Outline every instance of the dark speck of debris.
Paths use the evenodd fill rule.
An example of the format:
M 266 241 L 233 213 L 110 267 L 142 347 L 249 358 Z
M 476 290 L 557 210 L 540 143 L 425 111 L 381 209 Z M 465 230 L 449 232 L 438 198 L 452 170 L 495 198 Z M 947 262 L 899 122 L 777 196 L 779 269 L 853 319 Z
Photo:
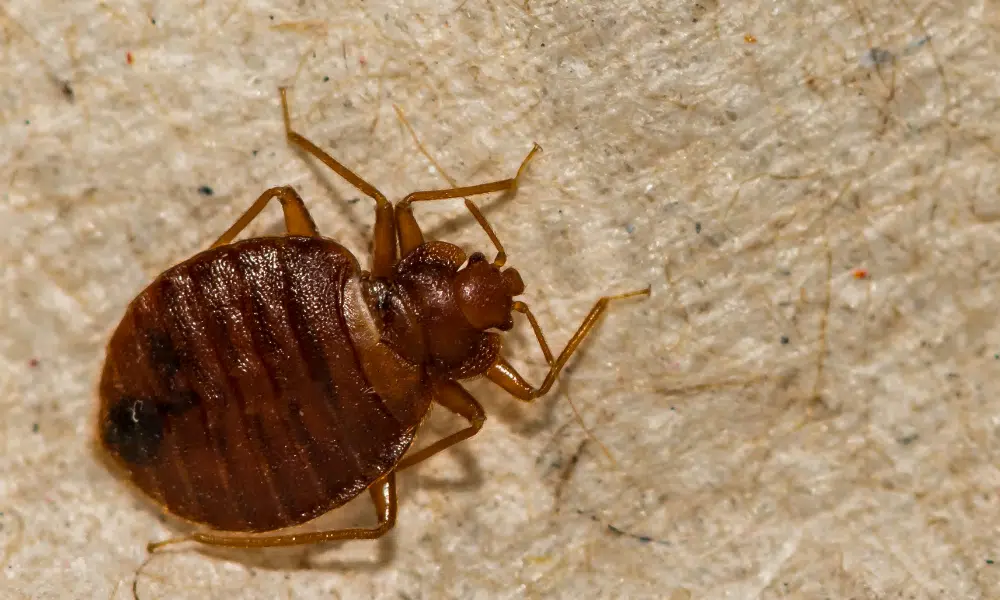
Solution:
M 355 204 L 359 202 L 360 200 L 360 198 L 354 197 L 356 198 L 351 198 L 347 200 L 347 203 L 350 204 Z
M 781 336 L 780 341 L 781 344 L 785 345 L 789 343 L 789 337 L 785 336 Z
M 38 433 L 40 429 L 40 427 L 38 423 L 34 423 L 33 425 L 32 423 L 32 432 L 34 433 Z
M 614 526 L 615 525 L 608 524 L 607 526 L 609 530 L 617 535 L 621 535 L 630 537 L 639 541 L 643 543 L 647 543 L 653 540 L 651 537 L 644 535 L 640 535 L 630 534 Z
M 150 17 L 150 20 L 151 24 L 155 26 L 157 23 L 156 19 L 152 17 Z
M 214 190 L 210 186 L 203 185 L 198 188 L 198 192 L 202 195 L 207 196 L 211 196 L 214 194 Z
M 322 79 L 323 82 L 328 82 L 330 80 L 329 76 L 324 76 Z
M 252 154 L 255 158 L 258 155 L 259 151 L 260 150 L 254 150 L 253 149 Z
M 632 224 L 627 224 L 625 227 L 626 231 L 630 234 L 634 233 L 635 229 L 636 229 L 634 225 Z
M 915 441 L 919 438 L 919 434 L 914 433 L 909 435 L 904 436 L 897 438 L 897 442 L 903 445 L 909 445 Z
M 75 93 L 71 84 L 69 81 L 62 81 L 61 84 L 61 89 L 62 93 L 67 100 L 72 103 L 75 99 Z
M 24 121 L 25 125 L 30 125 L 30 120 L 26 120 Z
M 696 222 L 695 225 L 695 231 L 700 234 L 702 229 L 702 226 L 700 222 Z
M 992 559 L 986 559 L 985 563 L 991 565 L 995 564 L 995 561 Z
M 274 20 L 274 16 L 273 15 L 269 15 L 269 19 L 273 21 Z
M 33 368 L 37 368 L 39 366 L 40 362 L 37 358 L 33 358 L 29 360 L 29 367 Z
M 647 543 L 654 542 L 663 545 L 668 545 L 668 542 L 656 540 L 648 535 L 638 535 L 621 529 L 609 523 L 607 526 L 608 531 L 616 535 L 630 538 L 638 541 L 642 543 Z
M 911 54 L 930 41 L 931 37 L 928 35 L 913 41 L 908 44 L 905 49 L 903 53 L 905 55 Z
M 860 61 L 862 66 L 869 67 L 891 63 L 895 58 L 892 52 L 877 47 L 873 47 L 864 54 Z
M 995 355 L 994 353 L 994 359 L 1000 359 L 1000 353 L 996 353 Z

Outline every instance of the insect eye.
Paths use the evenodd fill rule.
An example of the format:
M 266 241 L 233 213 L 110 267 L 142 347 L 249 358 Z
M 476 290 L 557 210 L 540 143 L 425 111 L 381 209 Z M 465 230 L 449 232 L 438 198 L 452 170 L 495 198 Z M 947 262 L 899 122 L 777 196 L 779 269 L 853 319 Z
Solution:
M 476 252 L 469 256 L 468 262 L 470 265 L 473 264 L 486 261 L 486 258 L 484 254 L 480 252 Z
M 523 281 L 517 270 L 511 267 L 502 272 L 502 276 L 507 288 L 508 294 L 512 297 L 520 295 L 524 292 L 525 288 Z

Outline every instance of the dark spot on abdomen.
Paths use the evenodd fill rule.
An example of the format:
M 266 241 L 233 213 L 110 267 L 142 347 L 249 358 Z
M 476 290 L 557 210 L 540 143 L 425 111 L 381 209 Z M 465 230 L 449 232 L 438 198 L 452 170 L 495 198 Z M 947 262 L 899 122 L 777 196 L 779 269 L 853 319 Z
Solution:
M 156 456 L 164 436 L 163 418 L 153 400 L 124 396 L 112 405 L 103 424 L 102 438 L 104 445 L 130 464 L 142 465 L 151 462 Z
M 165 332 L 149 329 L 146 333 L 146 341 L 151 364 L 158 374 L 165 379 L 171 379 L 181 367 L 180 357 L 169 335 Z
M 190 386 L 192 364 L 190 358 L 186 356 L 183 347 L 178 347 L 167 332 L 154 327 L 144 330 L 144 337 L 148 363 L 154 374 L 153 386 L 149 393 L 158 398 L 155 407 L 163 415 L 177 415 L 200 404 L 200 399 Z

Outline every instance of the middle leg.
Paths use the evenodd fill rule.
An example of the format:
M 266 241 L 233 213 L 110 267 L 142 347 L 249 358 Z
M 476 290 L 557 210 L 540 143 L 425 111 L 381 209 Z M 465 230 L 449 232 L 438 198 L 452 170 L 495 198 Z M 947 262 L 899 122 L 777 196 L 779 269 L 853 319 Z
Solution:
M 442 406 L 464 418 L 469 422 L 469 426 L 437 441 L 417 451 L 398 462 L 396 468 L 397 472 L 423 461 L 457 443 L 473 436 L 482 428 L 486 418 L 485 411 L 474 397 L 456 382 L 448 381 L 434 387 L 434 400 Z

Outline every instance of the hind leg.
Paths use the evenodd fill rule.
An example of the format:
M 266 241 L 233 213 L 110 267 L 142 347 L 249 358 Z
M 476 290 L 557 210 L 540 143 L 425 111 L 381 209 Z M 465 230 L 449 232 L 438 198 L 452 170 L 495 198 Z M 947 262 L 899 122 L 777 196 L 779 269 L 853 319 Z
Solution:
M 372 484 L 368 489 L 377 513 L 378 525 L 373 528 L 352 528 L 294 534 L 269 536 L 247 535 L 228 535 L 205 532 L 196 532 L 190 535 L 149 544 L 147 548 L 150 553 L 154 552 L 165 546 L 188 541 L 193 541 L 208 545 L 238 548 L 256 548 L 301 545 L 343 540 L 368 539 L 377 539 L 392 529 L 396 522 L 397 504 L 395 473 L 390 472 Z

